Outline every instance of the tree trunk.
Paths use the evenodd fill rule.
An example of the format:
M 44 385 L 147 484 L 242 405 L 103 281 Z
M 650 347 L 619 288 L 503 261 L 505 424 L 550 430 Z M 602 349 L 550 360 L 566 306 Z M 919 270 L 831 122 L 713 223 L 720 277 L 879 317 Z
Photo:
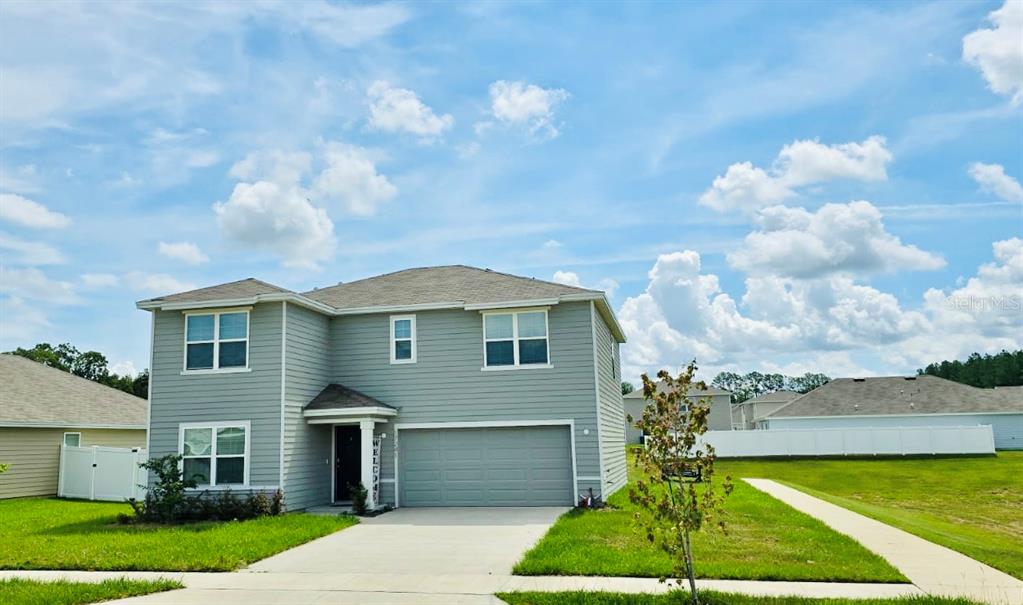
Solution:
M 687 527 L 684 531 L 684 539 L 686 564 L 691 596 L 691 601 L 692 605 L 699 605 L 699 601 L 693 566 L 693 561 L 690 538 Z

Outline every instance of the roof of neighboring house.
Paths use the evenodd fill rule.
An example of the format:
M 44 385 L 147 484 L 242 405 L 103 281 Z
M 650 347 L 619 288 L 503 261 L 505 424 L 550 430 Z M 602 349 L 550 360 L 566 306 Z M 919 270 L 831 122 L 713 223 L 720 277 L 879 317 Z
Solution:
M 24 426 L 29 427 L 46 426 L 76 428 L 100 427 L 121 428 L 145 428 L 147 424 L 147 401 L 124 392 L 17 355 L 0 353 L 0 426 Z
M 253 278 L 139 301 L 138 308 L 167 310 L 212 307 L 220 303 L 229 306 L 275 301 L 289 301 L 331 315 L 393 311 L 397 308 L 462 308 L 474 310 L 507 303 L 546 304 L 573 301 L 593 301 L 618 341 L 624 343 L 625 337 L 604 292 L 462 265 L 450 265 L 409 269 L 309 291 L 300 294 Z
M 152 298 L 141 302 L 201 302 L 231 299 L 246 298 L 261 295 L 277 293 L 292 293 L 291 291 L 262 281 L 254 278 L 248 278 L 241 280 L 212 286 L 179 293 Z
M 769 403 L 785 403 L 793 400 L 796 398 L 801 396 L 802 394 L 794 391 L 786 390 L 780 390 L 761 395 L 747 400 L 741 403 L 744 404 Z
M 340 309 L 398 305 L 414 305 L 456 302 L 468 304 L 481 304 L 507 301 L 544 299 L 582 293 L 600 293 L 598 291 L 461 265 L 452 265 L 409 269 L 305 292 L 305 296 Z
M 308 410 L 317 409 L 357 408 L 366 407 L 381 407 L 393 409 L 398 409 L 370 396 L 339 384 L 333 383 L 324 388 L 304 409 Z
M 708 386 L 707 390 L 703 391 L 691 387 L 689 394 L 690 398 L 707 396 L 724 395 L 731 395 L 731 392 L 726 390 Z M 624 398 L 629 399 L 643 399 L 644 397 L 642 386 L 625 395 Z M 665 392 L 665 383 L 658 380 L 657 387 L 661 393 Z
M 834 380 L 798 398 L 768 415 L 768 418 L 787 417 L 806 417 L 927 414 L 986 412 L 1023 412 L 1023 391 L 1009 387 L 997 389 L 983 389 L 929 375 L 908 377 L 843 378 Z

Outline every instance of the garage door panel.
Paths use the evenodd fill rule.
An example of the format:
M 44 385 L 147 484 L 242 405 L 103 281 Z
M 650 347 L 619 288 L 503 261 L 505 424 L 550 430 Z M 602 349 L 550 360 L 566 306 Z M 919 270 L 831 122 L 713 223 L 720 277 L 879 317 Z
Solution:
M 399 440 L 400 462 L 399 480 L 402 506 L 547 506 L 572 504 L 573 496 L 570 436 L 567 427 L 548 427 L 473 428 L 472 429 L 402 430 Z

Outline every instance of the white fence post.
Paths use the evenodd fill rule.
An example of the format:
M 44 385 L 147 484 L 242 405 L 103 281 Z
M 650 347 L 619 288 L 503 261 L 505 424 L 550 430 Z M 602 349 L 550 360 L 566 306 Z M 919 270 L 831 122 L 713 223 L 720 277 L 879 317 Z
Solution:
M 61 445 L 58 472 L 58 496 L 63 497 L 96 500 L 123 501 L 132 498 L 138 499 L 143 488 L 139 486 L 139 464 L 146 459 L 147 451 L 141 449 L 113 448 L 100 446 L 80 447 Z M 122 465 L 129 467 L 127 473 Z

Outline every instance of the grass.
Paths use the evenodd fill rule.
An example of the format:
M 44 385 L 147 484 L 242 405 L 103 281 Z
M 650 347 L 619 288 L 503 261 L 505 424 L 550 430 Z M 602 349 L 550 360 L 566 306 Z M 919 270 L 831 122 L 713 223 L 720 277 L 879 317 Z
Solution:
M 736 480 L 734 490 L 726 502 L 727 535 L 713 528 L 694 534 L 695 570 L 697 577 L 725 579 L 875 582 L 907 582 L 895 568 L 851 539 L 835 532 L 816 520 Z M 629 502 L 627 488 L 610 497 L 611 509 L 568 512 L 559 519 L 540 542 L 515 566 L 514 573 L 521 575 L 583 575 L 658 577 L 671 574 L 670 562 L 666 554 L 648 542 L 634 518 L 638 509 Z M 630 462 L 630 474 L 637 472 Z
M 689 604 L 688 593 L 678 592 L 654 595 L 650 594 L 629 594 L 602 592 L 565 592 L 557 593 L 520 592 L 516 593 L 503 593 L 496 595 L 510 605 L 685 605 Z M 925 596 L 890 599 L 818 599 L 802 597 L 766 597 L 704 591 L 699 593 L 702 605 L 979 605 L 972 601 L 962 599 Z
M 855 460 L 719 461 L 720 468 L 735 477 L 762 477 L 777 480 L 831 502 L 965 554 L 1023 580 L 1023 452 L 1001 452 L 995 457 Z
M 127 504 L 72 501 L 52 499 L 13 499 L 0 502 L 0 569 L 112 570 L 191 571 L 228 571 L 355 524 L 358 520 L 349 516 L 318 516 L 295 513 L 240 522 L 207 522 L 173 526 L 126 526 L 116 524 L 116 515 L 131 512 Z
M 182 583 L 168 580 L 142 581 L 123 579 L 112 579 L 97 583 L 85 583 L 65 581 L 35 581 L 15 578 L 0 581 L 0 603 L 7 605 L 79 605 L 148 594 L 182 588 Z

